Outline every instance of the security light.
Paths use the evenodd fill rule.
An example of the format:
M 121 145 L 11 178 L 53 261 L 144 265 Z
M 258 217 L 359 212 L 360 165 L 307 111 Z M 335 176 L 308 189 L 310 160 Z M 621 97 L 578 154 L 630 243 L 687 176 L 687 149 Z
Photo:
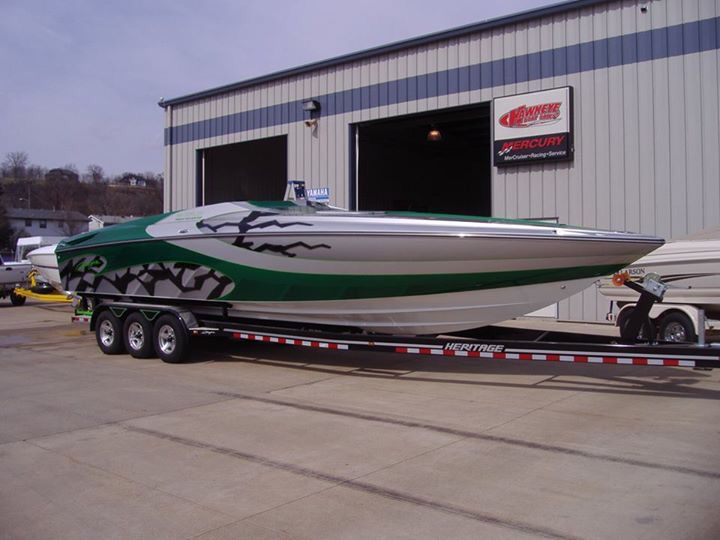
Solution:
M 430 130 L 427 135 L 427 141 L 432 142 L 437 142 L 442 140 L 442 134 L 437 128 L 433 126 Z
M 314 100 L 310 99 L 312 100 L 307 100 L 303 101 L 303 110 L 311 112 L 320 110 L 320 104 L 318 101 Z

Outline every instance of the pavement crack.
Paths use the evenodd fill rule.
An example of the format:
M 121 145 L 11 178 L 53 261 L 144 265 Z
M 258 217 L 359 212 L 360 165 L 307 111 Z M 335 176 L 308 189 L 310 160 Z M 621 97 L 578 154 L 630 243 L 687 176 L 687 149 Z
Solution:
M 123 425 L 127 430 L 167 440 L 190 447 L 203 449 L 220 454 L 306 477 L 330 483 L 335 487 L 344 487 L 357 491 L 462 517 L 476 521 L 545 538 L 564 540 L 576 539 L 576 537 L 545 527 L 539 526 L 513 519 L 499 517 L 495 515 L 429 499 L 392 489 L 382 487 L 366 482 L 328 473 L 246 452 L 199 441 L 154 430 L 128 425 Z
M 290 385 L 273 389 L 271 393 L 279 392 L 281 391 L 303 387 L 308 387 L 313 385 L 319 383 L 337 378 L 338 375 L 333 375 L 324 378 Z
M 350 481 L 356 482 L 362 479 L 404 463 L 418 458 L 441 449 L 448 447 L 464 440 L 465 439 L 457 439 L 427 450 L 397 461 L 364 474 L 353 477 Z M 304 495 L 288 501 L 285 501 L 272 507 L 261 510 L 245 517 L 239 521 L 249 520 L 253 518 L 303 500 L 326 492 L 344 484 L 340 484 L 334 484 L 318 490 L 313 491 Z
M 466 438 L 508 445 L 541 452 L 546 452 L 606 462 L 672 472 L 713 479 L 720 479 L 720 471 L 711 471 L 681 466 L 662 464 L 639 459 L 616 456 L 572 448 L 491 434 L 487 431 L 500 427 L 503 423 L 481 432 L 471 431 L 424 422 L 418 420 L 394 418 L 371 413 L 347 411 L 318 405 L 292 402 L 275 398 L 228 392 L 217 392 L 219 395 L 239 399 L 289 407 L 302 410 L 345 417 L 391 425 L 429 430 L 434 432 Z M 571 397 L 567 396 L 546 404 L 548 406 Z M 537 407 L 535 411 L 544 407 Z
M 16 444 L 19 442 L 26 442 L 38 446 L 33 441 L 41 441 L 44 439 L 60 435 L 64 435 L 108 427 L 123 425 L 123 423 L 167 414 L 171 414 L 185 411 L 195 409 L 199 407 L 213 405 L 232 400 L 231 399 L 223 399 L 201 404 L 196 404 L 184 407 L 145 415 L 139 415 L 109 422 L 104 422 L 94 425 L 60 431 L 51 433 L 47 433 L 39 436 L 0 443 L 0 447 L 5 445 Z M 85 415 L 85 416 L 75 413 L 78 416 L 92 420 L 97 419 L 94 417 Z
M 486 428 L 481 432 L 486 434 L 496 429 L 513 423 L 522 418 L 524 418 L 538 411 L 571 398 L 579 394 L 577 393 L 572 393 L 572 394 L 565 396 L 559 398 L 534 408 L 524 413 L 505 421 Z
M 126 476 L 84 461 L 79 460 L 72 456 L 54 449 L 47 448 L 30 441 L 23 441 L 27 444 L 39 449 L 62 457 L 79 466 L 94 470 L 113 477 L 121 479 L 129 483 L 141 486 L 147 489 L 155 491 L 190 504 L 194 506 L 216 514 L 221 515 L 233 520 L 237 520 L 237 517 L 226 513 L 220 510 L 208 507 L 193 500 L 186 498 L 153 485 Z
M 250 516 L 246 516 L 229 523 L 217 526 L 201 532 L 190 537 L 186 537 L 186 540 L 193 540 L 199 538 L 201 538 L 206 535 L 243 522 L 249 520 Z M 293 538 L 286 533 L 275 528 L 269 527 L 265 524 L 261 525 L 250 522 L 254 527 L 258 527 L 272 532 L 278 538 L 288 539 Z

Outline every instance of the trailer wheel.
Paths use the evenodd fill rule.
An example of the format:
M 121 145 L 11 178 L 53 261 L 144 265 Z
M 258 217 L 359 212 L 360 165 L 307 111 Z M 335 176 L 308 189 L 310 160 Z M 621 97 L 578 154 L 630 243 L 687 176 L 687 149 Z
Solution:
M 160 359 L 169 363 L 181 363 L 185 358 L 187 354 L 189 343 L 189 337 L 186 329 L 183 323 L 177 318 L 168 314 L 164 314 L 158 318 L 154 326 L 153 334 L 155 351 Z
M 103 353 L 111 355 L 124 353 L 124 345 L 122 335 L 122 326 L 119 318 L 108 311 L 105 311 L 98 316 L 96 323 L 96 340 L 99 347 Z
M 654 339 L 654 326 L 649 317 L 643 322 L 637 335 L 638 336 L 629 336 L 626 328 L 634 311 L 634 308 L 627 308 L 619 314 L 617 321 L 617 325 L 620 331 L 621 338 L 625 341 L 634 342 L 641 341 L 652 342 Z
M 149 321 L 140 313 L 136 312 L 129 315 L 125 321 L 123 328 L 123 332 L 124 346 L 131 356 L 138 358 L 149 358 L 154 355 L 153 334 L 153 328 Z
M 695 342 L 697 339 L 692 321 L 685 313 L 674 311 L 663 316 L 659 324 L 659 338 L 664 341 L 673 342 Z
M 26 301 L 26 297 L 15 293 L 13 290 L 10 294 L 10 299 L 13 306 L 22 306 Z

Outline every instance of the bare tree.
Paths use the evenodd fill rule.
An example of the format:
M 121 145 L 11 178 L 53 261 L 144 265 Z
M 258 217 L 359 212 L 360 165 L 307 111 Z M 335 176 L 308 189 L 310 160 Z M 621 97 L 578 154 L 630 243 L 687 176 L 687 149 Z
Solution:
M 103 181 L 105 176 L 103 168 L 99 165 L 95 164 L 90 164 L 92 165 L 88 165 L 86 174 L 88 179 L 93 183 L 97 184 Z
M 49 170 L 45 177 L 43 196 L 45 206 L 54 210 L 76 210 L 86 213 L 86 207 L 88 202 L 83 194 L 83 185 L 80 184 L 77 172 L 67 168 L 58 168 Z
M 27 168 L 29 161 L 29 157 L 27 153 L 23 151 L 15 151 L 7 154 L 5 160 L 2 165 L 3 168 L 13 179 L 18 180 L 25 177 Z
M 12 242 L 13 230 L 10 226 L 9 220 L 7 218 L 5 205 L 0 204 L 0 249 L 7 249 L 12 247 Z M 2 185 L 0 185 L 0 199 L 2 196 L 4 191 Z
M 72 220 L 68 220 L 61 223 L 61 227 L 64 233 L 68 236 L 73 236 L 82 232 L 86 229 L 85 224 L 86 223 Z
M 33 181 L 42 180 L 47 172 L 46 168 L 36 165 L 31 165 L 26 168 L 27 179 Z

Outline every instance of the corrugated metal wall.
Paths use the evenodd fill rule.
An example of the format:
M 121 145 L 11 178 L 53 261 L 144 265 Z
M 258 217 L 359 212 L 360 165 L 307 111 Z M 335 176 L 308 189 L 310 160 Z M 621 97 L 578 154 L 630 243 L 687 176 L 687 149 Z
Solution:
M 631 230 L 674 238 L 720 223 L 720 100 L 719 85 L 720 0 L 658 0 L 610 2 L 517 24 L 334 66 L 224 94 L 166 108 L 166 141 L 185 141 L 166 145 L 166 209 L 195 206 L 196 150 L 275 135 L 288 134 L 288 178 L 305 179 L 310 186 L 330 186 L 334 204 L 347 206 L 350 165 L 349 124 L 359 122 L 486 101 L 498 96 L 569 85 L 574 88 L 575 160 L 570 163 L 493 168 L 493 215 L 508 217 L 558 216 L 561 222 L 604 228 Z M 561 305 L 561 318 L 601 318 L 609 305 L 591 289 Z M 317 98 L 323 103 L 318 128 L 313 134 L 297 110 L 299 100 Z

